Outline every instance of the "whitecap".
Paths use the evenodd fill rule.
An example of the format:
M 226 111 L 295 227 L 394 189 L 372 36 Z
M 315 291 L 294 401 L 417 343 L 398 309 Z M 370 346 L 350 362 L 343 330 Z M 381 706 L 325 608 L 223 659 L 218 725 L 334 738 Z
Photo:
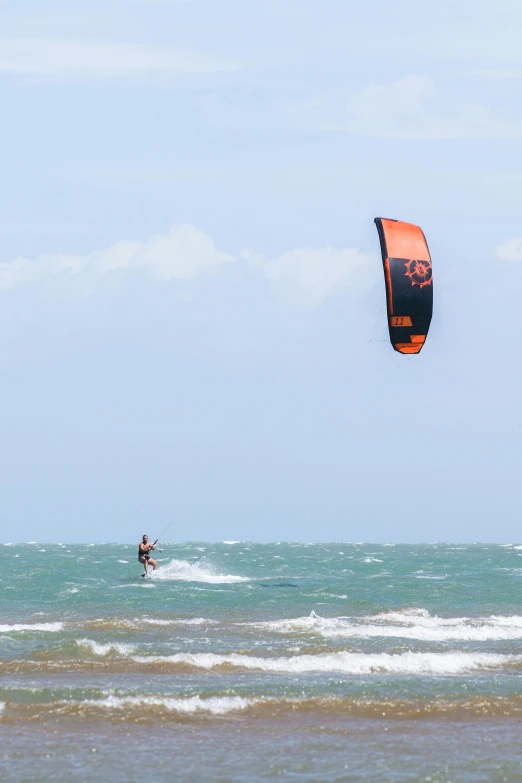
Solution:
M 215 715 L 225 715 L 231 712 L 243 710 L 260 701 L 259 699 L 249 699 L 238 696 L 212 697 L 202 698 L 198 695 L 186 698 L 156 697 L 152 696 L 138 697 L 118 697 L 112 695 L 104 699 L 96 700 L 88 700 L 84 703 L 92 706 L 113 709 L 127 709 L 131 707 L 145 708 L 158 707 L 183 714 L 208 713 Z
M 135 618 L 135 622 L 161 626 L 178 625 L 198 626 L 201 625 L 210 625 L 217 624 L 217 621 L 205 618 L 186 618 L 188 619 L 180 618 L 172 619 L 154 618 L 145 617 L 141 618 Z
M 130 656 L 133 661 L 145 664 L 156 662 L 169 663 L 173 665 L 187 665 L 207 670 L 225 666 L 255 670 L 296 674 L 311 672 L 338 672 L 356 675 L 383 674 L 444 675 L 454 675 L 467 673 L 479 670 L 494 670 L 513 663 L 520 663 L 522 656 L 505 654 L 452 652 L 448 653 L 431 653 L 409 652 L 400 654 L 378 653 L 365 654 L 342 651 L 333 653 L 309 654 L 286 657 L 267 658 L 236 653 L 226 654 L 204 653 L 180 653 L 168 656 Z
M 281 633 L 316 633 L 324 638 L 377 638 L 382 637 L 412 639 L 423 641 L 499 641 L 522 640 L 522 616 L 496 616 L 476 618 L 443 618 L 430 615 L 425 609 L 408 609 L 400 611 L 384 613 L 357 618 L 343 617 L 322 617 L 312 611 L 310 616 L 255 623 L 249 625 L 266 630 Z
M 141 580 L 131 584 L 116 585 L 110 587 L 110 589 L 137 589 L 150 588 L 154 588 L 154 585 L 148 583 L 147 584 L 145 580 Z
M 59 622 L 53 622 L 49 623 L 19 624 L 0 624 L 0 633 L 6 633 L 26 631 L 40 631 L 53 633 L 61 631 L 63 628 L 63 623 Z
M 124 657 L 128 656 L 132 653 L 136 651 L 136 646 L 125 643 L 115 643 L 117 642 L 103 644 L 90 639 L 85 638 L 75 640 L 77 646 L 99 656 L 107 656 L 116 653 Z

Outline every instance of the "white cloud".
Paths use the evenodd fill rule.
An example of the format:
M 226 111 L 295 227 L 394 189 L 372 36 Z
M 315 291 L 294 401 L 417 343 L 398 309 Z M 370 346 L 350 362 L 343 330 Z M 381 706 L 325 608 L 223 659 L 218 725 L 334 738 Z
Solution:
M 251 251 L 243 251 L 237 258 L 216 248 L 212 238 L 191 224 L 174 227 L 167 235 L 156 235 L 145 241 L 120 240 L 105 249 L 84 255 L 46 254 L 34 260 L 21 257 L 0 265 L 0 289 L 11 289 L 24 285 L 49 283 L 72 284 L 74 292 L 91 293 L 103 278 L 122 270 L 140 271 L 157 283 L 173 280 L 187 280 L 198 277 L 211 268 L 238 261 L 246 263 L 268 281 L 274 293 L 293 305 L 306 308 L 318 307 L 333 293 L 349 290 L 355 296 L 373 284 L 380 274 L 380 265 L 376 256 L 348 248 L 301 248 L 290 250 L 270 259 Z
M 43 255 L 35 260 L 19 258 L 0 265 L 0 289 L 9 289 L 20 285 L 42 282 L 54 279 L 80 278 L 85 290 L 90 290 L 93 283 L 117 270 L 144 270 L 156 283 L 174 279 L 189 279 L 200 275 L 210 268 L 236 260 L 231 255 L 218 251 L 210 237 L 193 226 L 182 225 L 174 228 L 166 235 L 157 235 L 144 242 L 121 240 L 103 250 L 84 255 Z
M 184 73 L 199 73 L 237 70 L 239 66 L 236 61 L 196 52 L 155 47 L 130 43 L 62 40 L 64 39 L 17 38 L 0 40 L 0 73 L 19 75 L 66 77 L 76 76 L 93 77 L 121 76 L 134 74 L 161 73 L 167 74 Z
M 522 237 L 511 238 L 504 241 L 497 247 L 496 252 L 497 257 L 501 259 L 516 262 L 522 262 Z
M 451 103 L 446 94 L 438 90 L 434 82 L 420 75 L 407 75 L 396 81 L 382 84 L 372 82 L 362 89 L 351 93 L 336 90 L 320 93 L 293 107 L 294 114 L 305 122 L 323 130 L 344 131 L 371 137 L 417 139 L 465 138 L 522 138 L 522 119 L 511 120 L 498 116 L 486 106 L 468 103 L 459 105 Z
M 242 252 L 242 256 L 254 268 L 259 269 L 270 282 L 272 288 L 276 294 L 298 306 L 313 308 L 322 304 L 325 299 L 334 293 L 349 289 L 352 294 L 356 295 L 373 283 L 379 273 L 379 269 L 376 257 L 372 254 L 365 255 L 355 249 L 340 249 L 328 247 L 323 249 L 301 248 L 288 251 L 272 259 L 268 259 L 251 251 Z

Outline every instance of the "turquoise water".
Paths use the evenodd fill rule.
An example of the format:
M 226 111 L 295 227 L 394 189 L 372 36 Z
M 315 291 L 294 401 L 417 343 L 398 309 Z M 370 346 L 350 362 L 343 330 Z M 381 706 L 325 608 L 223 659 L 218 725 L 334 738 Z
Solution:
M 522 715 L 522 547 L 489 545 L 257 544 L 230 542 L 218 544 L 166 544 L 157 557 L 160 568 L 150 579 L 141 579 L 136 546 L 8 544 L 1 547 L 0 594 L 0 777 L 10 781 L 136 781 L 146 774 L 156 781 L 260 781 L 274 778 L 295 780 L 462 781 L 520 780 L 519 722 Z

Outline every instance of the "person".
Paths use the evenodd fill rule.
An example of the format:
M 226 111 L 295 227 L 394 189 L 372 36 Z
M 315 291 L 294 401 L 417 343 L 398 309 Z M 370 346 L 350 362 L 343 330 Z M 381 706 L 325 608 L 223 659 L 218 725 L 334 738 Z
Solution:
M 139 561 L 144 565 L 144 569 L 145 573 L 141 576 L 144 576 L 148 574 L 148 567 L 149 565 L 153 566 L 153 570 L 156 570 L 158 567 L 156 562 L 152 558 L 149 553 L 149 552 L 155 548 L 154 545 L 148 542 L 148 536 L 143 534 L 142 541 L 139 545 L 138 556 Z

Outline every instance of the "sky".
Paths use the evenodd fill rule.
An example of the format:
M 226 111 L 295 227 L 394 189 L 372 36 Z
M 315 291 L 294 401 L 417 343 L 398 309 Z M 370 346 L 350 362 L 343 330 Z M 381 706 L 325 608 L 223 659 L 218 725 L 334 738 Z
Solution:
M 170 540 L 440 541 L 521 541 L 520 486 L 522 289 L 522 5 L 515 0 L 440 0 L 436 3 L 328 0 L 0 0 L 0 418 L 0 541 L 135 541 L 172 523 Z M 426 345 L 419 357 L 400 356 L 389 345 L 375 215 L 421 224 L 430 247 L 434 273 L 434 317 Z

